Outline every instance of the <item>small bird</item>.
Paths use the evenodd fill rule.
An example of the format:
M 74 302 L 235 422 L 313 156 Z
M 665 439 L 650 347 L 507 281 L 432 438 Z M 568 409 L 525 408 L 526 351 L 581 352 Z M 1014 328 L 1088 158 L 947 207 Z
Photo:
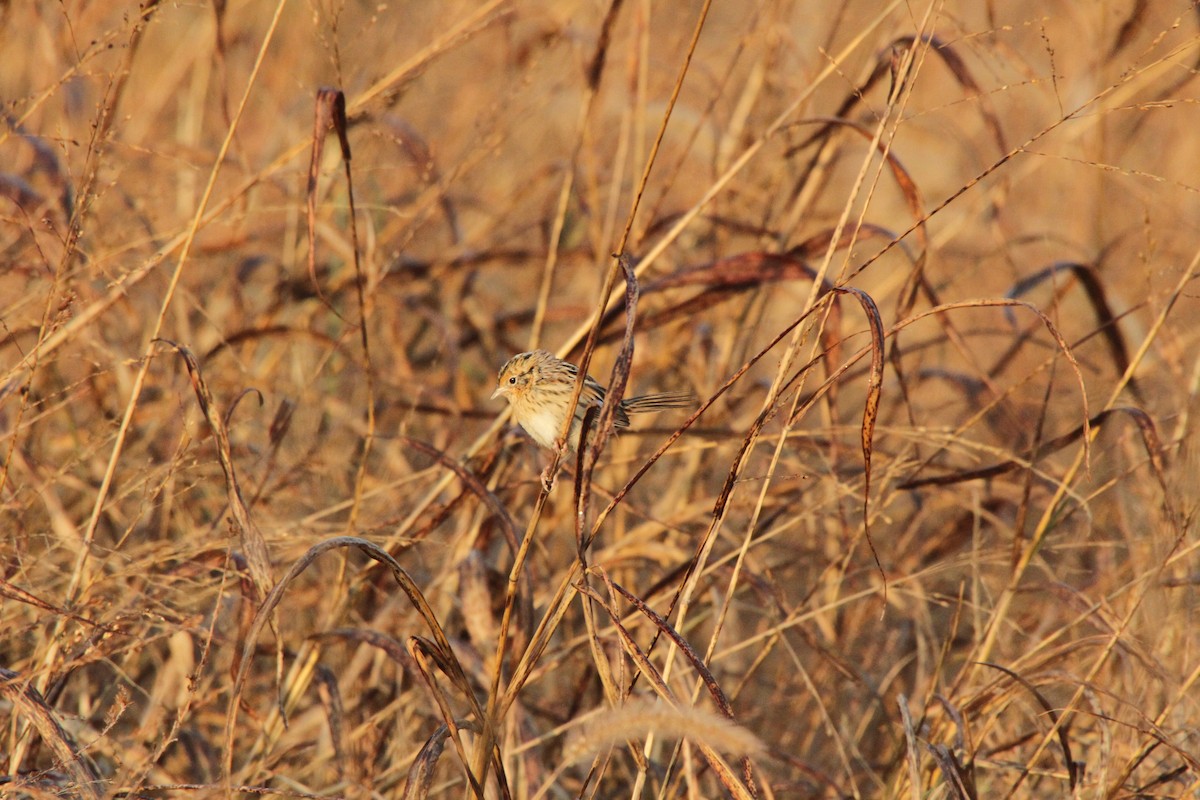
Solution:
M 578 372 L 578 367 L 542 349 L 516 355 L 503 366 L 498 375 L 498 384 L 491 398 L 504 397 L 512 406 L 514 418 L 540 447 L 553 449 L 562 430 Z M 692 403 L 692 395 L 684 393 L 663 393 L 623 399 L 615 410 L 613 427 L 620 429 L 630 427 L 629 414 L 684 407 Z M 578 450 L 582 422 L 589 407 L 601 409 L 607 390 L 589 375 L 584 382 L 567 440 L 568 449 Z

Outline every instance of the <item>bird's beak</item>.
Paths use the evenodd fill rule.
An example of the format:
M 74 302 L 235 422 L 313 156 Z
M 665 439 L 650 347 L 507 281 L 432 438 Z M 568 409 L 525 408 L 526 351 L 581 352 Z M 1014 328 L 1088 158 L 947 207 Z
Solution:
M 502 396 L 506 393 L 506 388 L 503 386 L 498 386 L 491 395 L 490 399 L 495 399 Z

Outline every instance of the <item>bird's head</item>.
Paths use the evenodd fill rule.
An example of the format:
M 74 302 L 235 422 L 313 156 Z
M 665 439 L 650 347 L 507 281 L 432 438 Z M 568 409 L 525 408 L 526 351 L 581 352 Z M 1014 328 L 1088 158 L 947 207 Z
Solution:
M 496 388 L 491 398 L 503 397 L 511 403 L 522 399 L 537 380 L 541 367 L 554 357 L 546 351 L 538 350 L 519 354 L 510 359 L 501 369 L 498 375 Z

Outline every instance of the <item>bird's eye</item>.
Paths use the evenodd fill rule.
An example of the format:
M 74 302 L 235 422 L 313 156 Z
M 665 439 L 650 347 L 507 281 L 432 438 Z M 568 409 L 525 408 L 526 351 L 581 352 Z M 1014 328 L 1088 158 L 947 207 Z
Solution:
M 516 385 L 517 381 L 517 380 L 516 376 L 510 376 L 508 383 L 511 385 Z

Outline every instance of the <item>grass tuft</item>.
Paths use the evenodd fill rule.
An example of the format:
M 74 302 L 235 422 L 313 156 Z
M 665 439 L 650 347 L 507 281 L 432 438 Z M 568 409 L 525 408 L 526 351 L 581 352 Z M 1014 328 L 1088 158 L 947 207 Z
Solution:
M 0 736 L 0 794 L 37 798 L 412 797 L 1191 798 L 1200 791 L 1198 498 L 1200 398 L 1198 4 L 1165 2 L 835 3 L 472 2 L 171 4 L 69 1 L 0 4 Z M 538 451 L 491 396 L 499 365 L 534 346 L 558 352 L 610 387 L 610 406 L 588 414 L 594 445 L 566 458 Z M 615 402 L 649 392 L 696 399 L 611 431 Z

